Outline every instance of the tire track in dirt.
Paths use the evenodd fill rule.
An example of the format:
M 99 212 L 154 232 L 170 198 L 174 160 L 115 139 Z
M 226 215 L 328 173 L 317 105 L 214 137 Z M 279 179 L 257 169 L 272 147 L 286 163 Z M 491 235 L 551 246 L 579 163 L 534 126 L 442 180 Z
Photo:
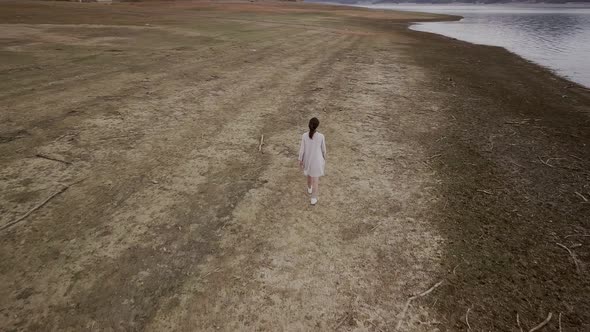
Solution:
M 236 47 L 227 42 L 221 45 L 212 44 L 193 51 L 197 56 L 192 59 L 183 56 L 178 63 L 174 61 L 177 56 L 171 51 L 152 49 L 145 45 L 144 51 L 150 53 L 156 52 L 156 58 L 149 54 L 142 58 L 137 56 L 126 56 L 123 63 L 114 66 L 107 59 L 113 58 L 99 53 L 93 54 L 105 58 L 101 61 L 96 60 L 87 64 L 71 65 L 71 69 L 57 68 L 47 68 L 50 72 L 46 75 L 27 75 L 32 78 L 49 77 L 45 85 L 23 78 L 14 78 L 3 85 L 1 100 L 6 103 L 7 111 L 3 116 L 8 117 L 13 126 L 29 128 L 34 127 L 51 128 L 69 116 L 78 115 L 81 110 L 88 112 L 90 108 L 99 111 L 104 106 L 106 98 L 127 97 L 133 90 L 145 93 L 146 76 L 153 80 L 163 82 L 167 77 L 178 76 L 189 67 L 197 67 L 209 61 L 214 55 L 218 63 L 229 63 L 233 61 L 232 65 L 241 64 L 234 59 L 242 58 L 245 63 L 253 61 L 271 49 L 280 49 L 285 45 L 294 51 L 293 45 L 301 41 L 306 33 L 291 34 L 292 44 L 285 41 L 281 44 L 274 42 L 272 38 L 263 38 L 259 36 L 249 43 L 255 43 L 258 53 L 254 52 L 243 42 L 238 43 Z M 176 41 L 181 45 L 197 41 L 180 39 Z M 153 37 L 148 34 L 140 37 L 146 43 Z M 64 110 L 60 116 L 54 117 L 55 109 Z M 217 49 L 232 47 L 231 52 L 217 51 Z M 27 83 L 22 86 L 13 84 L 14 81 Z M 108 71 L 104 68 L 103 63 L 109 63 Z M 39 114 L 46 114 L 53 118 L 44 118 Z M 56 77 L 50 73 L 58 73 L 62 77 Z M 34 90 L 22 92 L 29 87 Z M 121 90 L 122 86 L 132 90 Z M 17 91 L 7 95 L 12 89 Z M 166 64 L 165 68 L 161 67 L 162 62 Z M 23 117 L 26 123 L 20 123 Z M 35 122 L 28 122 L 31 117 Z M 101 52 L 100 48 L 93 52 Z M 215 51 L 210 47 L 215 45 Z
M 399 113 L 400 94 L 409 94 L 421 74 L 415 66 L 402 77 L 399 65 L 382 64 L 383 57 L 400 56 L 392 54 L 373 55 L 373 43 L 381 43 L 370 38 L 328 57 L 303 80 L 294 99 L 286 100 L 284 108 L 292 110 L 289 114 L 275 113 L 268 120 L 265 132 L 270 165 L 261 175 L 264 184 L 249 191 L 236 207 L 221 236 L 221 247 L 202 267 L 207 273 L 186 283 L 183 298 L 174 310 L 162 310 L 151 330 L 175 328 L 203 330 L 326 330 L 343 323 L 349 330 L 393 327 L 408 295 L 407 289 L 426 290 L 439 272 L 440 238 L 431 231 L 428 216 L 423 209 L 437 199 L 430 193 L 421 193 L 433 185 L 432 173 L 422 162 L 426 159 L 420 147 L 409 145 L 401 136 L 415 134 L 429 124 L 415 122 L 417 118 Z M 328 175 L 323 182 L 319 206 L 309 209 L 303 180 L 294 168 L 299 130 L 309 117 L 319 114 L 329 143 Z M 427 309 L 411 311 L 406 319 L 415 325 L 423 319 L 424 330 L 429 330 L 437 321 Z M 419 126 L 396 134 L 389 128 L 410 124 Z M 405 159 L 396 165 L 391 161 L 396 158 Z M 370 84 L 376 80 L 382 85 L 376 88 Z M 393 51 L 397 48 L 384 42 Z
M 53 138 L 41 132 L 37 135 L 39 139 L 49 143 L 44 144 L 34 139 L 31 155 L 39 151 L 47 150 L 52 154 L 68 153 L 61 158 L 76 161 L 77 173 L 84 173 L 91 163 L 100 165 L 105 163 L 104 158 L 106 154 L 126 154 L 130 148 L 137 149 L 143 140 L 149 139 L 157 145 L 158 135 L 170 136 L 161 131 L 169 131 L 177 126 L 183 126 L 178 117 L 190 116 L 195 123 L 211 117 L 203 110 L 203 106 L 197 104 L 196 110 L 189 109 L 194 106 L 195 101 L 203 101 L 213 103 L 227 94 L 216 95 L 228 89 L 223 85 L 239 83 L 241 74 L 250 77 L 266 66 L 263 62 L 248 72 L 243 70 L 244 64 L 241 60 L 233 61 L 235 56 L 227 55 L 218 59 L 218 67 L 202 69 L 199 62 L 183 61 L 184 67 L 176 64 L 165 73 L 150 76 L 149 89 L 150 95 L 146 100 L 144 88 L 133 85 L 121 85 L 127 88 L 112 95 L 114 101 L 105 103 L 103 99 L 97 98 L 68 107 L 74 110 L 82 109 L 86 110 L 83 115 L 70 116 L 74 119 L 55 117 L 52 121 L 62 120 L 61 126 L 65 127 L 66 133 L 73 134 L 72 140 L 63 144 L 49 141 Z M 7 179 L 13 177 L 17 180 L 29 174 L 39 173 L 35 159 L 17 159 L 5 164 L 5 175 Z M 244 61 L 256 63 L 255 59 L 261 59 L 260 55 L 250 52 L 236 55 Z M 230 81 L 216 79 L 216 82 L 211 82 L 208 77 L 216 73 L 222 67 L 224 74 Z M 185 73 L 198 79 L 188 84 L 185 79 L 177 80 L 171 78 Z M 264 61 L 271 63 L 277 62 L 281 54 L 269 54 Z M 112 146 L 110 137 L 121 137 L 120 150 Z M 45 123 L 44 130 L 60 133 L 52 123 Z M 134 162 L 127 167 L 140 173 L 142 167 Z M 20 185 L 7 182 L 4 190 L 14 189 Z M 15 213 L 3 215 L 6 219 L 17 215 L 15 208 L 5 207 Z M 270 45 L 259 51 L 268 52 L 276 49 L 277 45 Z M 293 48 L 305 39 L 298 39 L 291 42 Z M 11 175 L 11 169 L 20 173 L 20 177 Z M 21 203 L 22 213 L 30 208 Z M 64 170 L 58 169 L 50 169 L 60 175 Z M 52 176 L 45 171 L 45 179 L 51 180 Z M 39 122 L 32 122 L 28 126 L 39 126 Z M 314 46 L 322 42 L 321 40 L 309 45 Z M 167 110 L 164 116 L 161 110 Z M 105 167 L 110 170 L 110 163 Z M 16 152 L 15 156 L 23 155 Z M 254 81 L 252 89 L 256 88 Z
M 235 175 L 244 175 L 244 160 L 239 160 L 233 164 L 231 158 L 244 153 L 242 148 L 231 146 L 237 144 L 254 146 L 256 139 L 254 134 L 252 141 L 238 139 L 218 147 L 226 150 L 208 152 L 207 147 L 216 141 L 208 139 L 204 145 L 197 143 L 190 162 L 180 171 L 173 171 L 170 177 L 174 180 L 165 187 L 173 193 L 168 195 L 157 190 L 145 189 L 146 183 L 136 176 L 123 180 L 102 173 L 111 170 L 112 166 L 105 166 L 103 171 L 95 168 L 92 175 L 110 182 L 109 178 L 119 181 L 109 186 L 91 184 L 89 189 L 96 192 L 87 199 L 88 191 L 76 202 L 72 202 L 72 197 L 67 197 L 74 205 L 85 206 L 83 215 L 72 216 L 71 208 L 58 208 L 56 212 L 44 217 L 51 219 L 64 219 L 73 222 L 80 218 L 93 220 L 92 214 L 101 220 L 99 211 L 91 212 L 99 207 L 105 217 L 110 215 L 114 228 L 103 222 L 98 229 L 88 224 L 84 225 L 84 235 L 80 238 L 71 233 L 69 237 L 74 241 L 58 250 L 75 253 L 73 257 L 61 257 L 59 262 L 54 263 L 64 268 L 56 275 L 45 275 L 45 282 L 39 284 L 57 285 L 54 293 L 67 295 L 65 299 L 51 304 L 51 311 L 58 313 L 50 326 L 79 326 L 89 317 L 102 316 L 100 323 L 115 329 L 118 325 L 117 317 L 121 317 L 130 324 L 141 324 L 154 304 L 153 300 L 174 289 L 174 283 L 182 280 L 180 275 L 194 267 L 182 259 L 200 260 L 199 254 L 206 253 L 211 250 L 214 239 L 207 235 L 218 226 L 219 220 L 223 220 L 225 206 L 249 188 L 255 184 L 256 180 L 238 181 L 227 179 L 229 185 L 220 187 L 214 183 L 207 184 L 206 178 L 212 177 L 219 181 L 221 176 Z M 234 94 L 238 99 L 219 104 L 215 96 L 206 98 L 201 102 L 207 107 L 224 111 L 201 119 L 211 124 L 197 136 L 187 135 L 181 138 L 187 139 L 213 135 L 213 138 L 230 134 L 223 129 L 233 123 L 235 117 L 245 117 L 240 123 L 248 122 L 250 126 L 256 124 L 256 112 L 264 111 L 273 103 L 273 99 L 261 98 L 265 93 L 256 82 L 257 75 L 262 79 L 261 83 L 266 86 L 273 86 L 264 80 L 275 81 L 281 77 L 282 71 L 275 65 L 272 71 L 260 71 L 262 65 L 252 68 L 253 73 L 248 81 L 234 80 L 242 90 L 233 87 Z M 151 297 L 142 292 L 131 294 L 126 300 L 133 301 L 117 304 L 121 306 L 129 306 L 140 309 L 134 310 L 119 310 L 115 316 L 112 312 L 113 302 L 84 303 L 86 298 L 99 298 L 110 301 L 124 295 L 129 286 L 123 286 L 119 283 L 130 279 L 137 282 L 136 287 L 142 287 L 154 290 Z M 167 275 L 165 269 L 150 272 L 155 276 L 143 278 L 141 272 L 151 266 L 159 266 L 156 262 L 149 260 L 137 261 L 135 257 L 153 257 L 158 260 L 164 259 L 168 255 L 166 248 L 180 255 L 178 263 L 172 262 Z M 148 229 L 140 225 L 154 218 L 180 220 L 180 227 L 192 227 L 191 234 L 205 234 L 196 238 L 183 238 L 181 229 L 177 232 L 164 224 L 148 224 Z M 137 172 L 142 170 L 148 174 L 164 174 L 170 172 L 171 161 L 166 165 L 157 165 L 152 168 L 141 167 L 137 171 L 134 164 L 128 165 L 118 171 L 128 175 L 131 169 Z M 212 154 L 218 156 L 220 165 L 227 164 L 227 168 L 220 169 L 217 176 L 206 171 L 202 174 L 185 175 L 195 169 L 207 168 Z M 281 67 L 287 69 L 294 65 L 301 67 L 311 60 L 303 53 L 281 62 Z M 85 281 L 84 285 L 77 281 L 74 286 L 58 281 L 63 277 L 67 278 L 71 274 Z M 79 313 L 81 320 L 73 319 L 66 323 L 59 318 L 69 316 L 72 311 Z M 258 168 L 245 173 L 247 178 L 257 179 L 256 172 Z M 150 206 L 149 201 L 155 197 L 162 200 L 161 205 Z M 162 290 L 161 280 L 168 278 L 175 279 Z M 247 116 L 232 111 L 239 108 L 250 109 Z M 97 230 L 108 238 L 98 241 L 92 240 L 97 234 Z M 139 215 L 133 216 L 138 206 L 148 206 Z M 23 286 L 32 284 L 30 272 L 29 277 L 23 280 Z M 89 271 L 103 271 L 96 276 L 88 275 Z M 188 197 L 176 194 L 184 190 L 188 191 Z M 115 198 L 111 195 L 103 196 L 107 190 L 115 193 Z M 171 240 L 163 240 L 163 233 L 169 234 Z M 143 248 L 140 243 L 151 243 L 151 247 Z M 128 223 L 135 225 L 135 229 L 126 229 Z M 96 290 L 92 290 L 93 280 L 97 281 Z M 115 248 L 128 249 L 119 254 Z M 60 303 L 65 301 L 72 303 L 73 307 Z M 284 83 L 274 88 L 287 88 Z M 168 211 L 177 211 L 165 218 Z M 125 265 L 125 272 L 116 269 Z M 320 39 L 312 42 L 323 43 L 327 42 Z M 337 43 L 339 39 L 332 39 L 329 43 Z M 274 56 L 269 56 L 266 61 L 272 61 Z M 173 99 L 167 101 L 173 104 L 178 101 Z M 195 190 L 199 190 L 198 194 L 189 194 Z M 120 215 L 119 210 L 129 211 Z M 137 288 L 131 287 L 130 292 L 134 292 Z M 39 326 L 33 321 L 31 327 Z M 261 103 L 272 103 L 264 107 Z M 137 147 L 143 152 L 147 148 Z M 179 156 L 173 160 L 180 161 L 180 151 Z M 92 308 L 103 308 L 97 312 Z M 132 219 L 139 218 L 139 224 Z M 201 202 L 196 205 L 189 202 Z M 121 278 L 126 274 L 130 278 Z M 150 151 L 153 156 L 157 151 Z M 234 134 L 242 132 L 233 130 Z M 103 204 L 109 202 L 105 209 Z M 178 97 L 185 98 L 182 93 Z M 52 236 L 60 236 L 58 232 Z M 38 295 L 38 299 L 46 298 Z M 139 316 L 135 316 L 139 312 L 143 313 Z M 19 289 L 19 283 L 14 288 Z M 51 293 L 52 289 L 44 292 Z M 166 135 L 154 135 L 160 137 Z
M 177 324 L 178 320 L 185 322 L 192 327 L 196 323 L 199 329 L 212 328 L 215 321 L 218 317 L 203 317 L 203 321 L 194 322 L 186 317 L 186 310 L 195 306 L 195 297 L 206 302 L 215 300 L 216 296 L 203 289 L 203 281 L 221 275 L 227 275 L 241 268 L 248 271 L 255 267 L 257 262 L 249 262 L 253 265 L 237 264 L 233 262 L 224 264 L 220 271 L 217 265 L 213 265 L 207 261 L 216 262 L 219 258 L 223 261 L 235 259 L 239 260 L 250 258 L 248 254 L 243 254 L 253 250 L 258 251 L 261 237 L 237 225 L 236 213 L 245 202 L 249 202 L 258 185 L 251 188 L 240 199 L 218 234 L 223 242 L 227 241 L 227 236 L 236 236 L 240 239 L 235 244 L 235 250 L 225 248 L 212 254 L 210 258 L 204 263 L 201 275 L 187 280 L 183 287 L 182 296 L 174 298 L 181 301 L 171 308 L 164 306 L 158 316 L 150 327 L 151 330 L 160 330 L 170 328 Z M 327 47 L 331 51 L 318 57 L 318 53 L 308 57 L 312 62 L 307 66 L 299 70 L 297 74 L 298 79 L 289 79 L 293 88 L 281 96 L 273 112 L 261 119 L 261 123 L 272 123 L 269 128 L 268 124 L 260 128 L 268 128 L 261 132 L 267 137 L 274 137 L 273 133 L 279 128 L 284 127 L 286 123 L 291 123 L 289 114 L 299 114 L 297 109 L 300 105 L 294 104 L 301 94 L 301 89 L 312 89 L 317 82 L 311 79 L 325 74 L 337 57 L 355 46 L 359 38 L 348 38 L 347 42 L 339 42 L 333 47 Z M 277 151 L 271 151 L 261 156 L 265 165 L 258 176 L 258 180 L 263 186 L 270 181 L 265 175 L 271 161 L 270 167 L 275 166 L 272 162 Z M 230 276 L 217 279 L 222 284 L 231 283 L 235 281 Z M 209 307 L 198 313 L 206 316 L 212 312 Z M 266 143 L 271 145 L 265 149 L 275 149 L 275 143 Z M 256 202 L 252 209 L 260 209 L 260 203 Z M 281 150 L 280 154 L 291 154 L 285 150 Z M 280 122 L 274 122 L 280 117 Z M 225 270 L 228 265 L 232 267 Z M 192 312 L 187 315 L 193 316 Z

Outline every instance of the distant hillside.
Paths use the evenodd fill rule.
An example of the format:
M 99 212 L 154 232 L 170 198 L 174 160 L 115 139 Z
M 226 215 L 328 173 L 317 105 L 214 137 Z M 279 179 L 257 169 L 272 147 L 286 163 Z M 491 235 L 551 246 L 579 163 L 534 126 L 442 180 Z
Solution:
M 330 2 L 346 4 L 369 3 L 373 4 L 396 3 L 408 3 L 429 4 L 466 3 L 491 4 L 498 3 L 504 3 L 508 4 L 511 3 L 532 4 L 536 3 L 555 4 L 578 3 L 590 3 L 590 0 L 538 0 L 540 1 L 532 0 L 462 0 L 458 1 L 452 0 L 376 0 L 372 1 L 352 0 L 304 0 L 307 2 Z

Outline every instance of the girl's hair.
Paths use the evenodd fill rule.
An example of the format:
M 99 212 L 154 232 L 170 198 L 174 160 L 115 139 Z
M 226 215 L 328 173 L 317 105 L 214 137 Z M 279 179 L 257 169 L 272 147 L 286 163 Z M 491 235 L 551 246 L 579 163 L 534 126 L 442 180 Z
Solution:
M 319 125 L 319 120 L 315 117 L 313 117 L 309 122 L 309 130 L 310 128 L 309 135 L 310 139 L 312 139 L 314 134 L 315 133 L 317 128 Z

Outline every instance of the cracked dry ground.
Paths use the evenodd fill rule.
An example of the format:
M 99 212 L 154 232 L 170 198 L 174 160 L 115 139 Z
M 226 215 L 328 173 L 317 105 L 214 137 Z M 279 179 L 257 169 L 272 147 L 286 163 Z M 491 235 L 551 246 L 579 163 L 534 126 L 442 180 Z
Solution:
M 70 186 L 20 222 L 0 231 L 0 330 L 180 331 L 235 330 L 300 331 L 323 330 L 392 331 L 401 319 L 401 330 L 421 331 L 467 329 L 461 321 L 465 302 L 455 301 L 462 311 L 454 316 L 445 316 L 441 297 L 456 261 L 444 261 L 448 238 L 436 223 L 446 202 L 440 189 L 442 179 L 436 168 L 440 154 L 432 151 L 449 119 L 443 102 L 455 92 L 437 91 L 438 83 L 414 54 L 421 35 L 404 31 L 404 20 L 419 18 L 395 14 L 378 24 L 360 17 L 335 15 L 303 10 L 301 5 L 262 6 L 251 13 L 225 8 L 186 9 L 184 3 L 167 6 L 118 4 L 109 6 L 62 4 L 34 4 L 24 22 L 2 18 L 0 101 L 2 105 L 0 129 L 0 227 L 14 221 L 64 187 Z M 328 144 L 327 176 L 321 179 L 319 205 L 310 207 L 303 176 L 295 166 L 299 140 L 311 116 L 318 116 Z M 402 314 L 408 297 L 426 290 L 443 279 L 443 287 L 416 301 Z M 43 6 L 52 6 L 55 15 L 43 18 Z M 264 138 L 263 154 L 257 150 L 261 134 Z

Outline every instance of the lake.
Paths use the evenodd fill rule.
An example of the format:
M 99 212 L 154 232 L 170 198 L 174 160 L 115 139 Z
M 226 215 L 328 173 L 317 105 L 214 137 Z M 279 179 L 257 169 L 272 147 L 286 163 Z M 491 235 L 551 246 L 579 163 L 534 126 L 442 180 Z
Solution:
M 418 23 L 411 26 L 413 30 L 435 33 L 478 44 L 501 46 L 525 58 L 550 69 L 558 74 L 590 88 L 590 5 L 567 5 L 563 6 L 547 5 L 431 5 L 381 4 L 379 5 L 367 5 L 363 7 L 460 15 L 465 18 L 460 21 Z

